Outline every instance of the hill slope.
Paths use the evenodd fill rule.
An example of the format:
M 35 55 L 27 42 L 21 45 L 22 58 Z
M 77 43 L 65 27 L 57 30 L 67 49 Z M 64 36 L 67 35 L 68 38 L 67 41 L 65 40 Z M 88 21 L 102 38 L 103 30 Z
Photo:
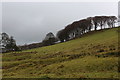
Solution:
M 7 77 L 22 78 L 28 78 L 26 77 L 33 78 L 44 78 L 48 77 L 53 78 L 118 78 L 118 54 L 117 56 L 118 50 L 118 28 L 112 28 L 114 29 L 99 30 L 101 31 L 91 32 L 89 33 L 84 35 L 82 38 L 80 38 L 66 42 L 50 46 L 39 48 L 28 50 L 20 52 L 8 53 L 3 54 L 3 78 Z

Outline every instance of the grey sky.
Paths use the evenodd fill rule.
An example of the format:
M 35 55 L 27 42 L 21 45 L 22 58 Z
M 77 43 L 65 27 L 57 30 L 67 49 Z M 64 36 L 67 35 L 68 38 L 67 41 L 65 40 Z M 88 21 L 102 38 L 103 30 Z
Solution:
M 2 30 L 10 35 L 14 36 L 18 44 L 22 45 L 21 44 L 37 42 L 41 42 L 42 40 L 48 32 L 53 32 L 55 35 L 57 31 L 63 28 L 74 21 L 82 19 L 90 16 L 107 15 L 113 15 L 117 16 L 117 4 L 119 3 L 115 2 L 76 2 L 78 3 L 72 2 L 73 3 L 66 2 L 68 3 L 62 2 L 57 2 L 59 3 L 51 2 L 43 2 L 45 3 L 39 2 L 18 2 L 5 2 L 7 3 L 2 3 Z
M 2 3 L 0 1 L 0 32 L 2 32 Z
M 119 0 L 118 7 L 118 11 L 119 19 L 118 20 L 120 21 L 120 2 Z M 117 24 L 120 26 L 120 22 Z

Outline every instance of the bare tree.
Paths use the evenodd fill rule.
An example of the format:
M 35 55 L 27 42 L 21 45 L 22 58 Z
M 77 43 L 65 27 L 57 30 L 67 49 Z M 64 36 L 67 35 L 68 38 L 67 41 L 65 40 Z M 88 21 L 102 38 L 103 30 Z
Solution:
M 10 38 L 9 35 L 6 33 L 2 33 L 1 35 L 2 37 L 0 41 L 1 45 L 6 52 L 9 51 L 17 51 L 18 49 L 17 44 L 16 46 L 16 42 L 15 39 L 11 36 Z
M 93 17 L 94 29 L 95 30 L 97 30 L 97 28 L 99 25 L 99 16 L 94 16 L 96 17 Z

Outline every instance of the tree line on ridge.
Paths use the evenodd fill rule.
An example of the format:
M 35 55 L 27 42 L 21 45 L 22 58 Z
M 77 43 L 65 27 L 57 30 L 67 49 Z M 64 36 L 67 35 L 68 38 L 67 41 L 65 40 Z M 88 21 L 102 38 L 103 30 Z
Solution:
M 101 29 L 110 28 L 114 28 L 115 26 L 116 21 L 117 23 L 117 17 L 115 16 L 97 16 L 93 17 L 89 17 L 85 19 L 82 19 L 78 21 L 74 21 L 74 22 L 64 27 L 66 28 L 63 29 L 58 31 L 55 37 L 54 34 L 51 32 L 48 33 L 45 38 L 41 43 L 34 43 L 27 45 L 17 46 L 16 43 L 15 39 L 13 39 L 12 35 L 10 38 L 8 34 L 4 33 L 1 34 L 2 37 L 0 41 L 1 43 L 1 47 L 2 51 L 0 51 L 1 52 L 7 52 L 14 51 L 25 50 L 35 48 L 46 46 L 55 44 L 61 42 L 69 41 L 70 40 L 81 36 L 86 33 L 94 30 L 95 32 L 98 28 Z

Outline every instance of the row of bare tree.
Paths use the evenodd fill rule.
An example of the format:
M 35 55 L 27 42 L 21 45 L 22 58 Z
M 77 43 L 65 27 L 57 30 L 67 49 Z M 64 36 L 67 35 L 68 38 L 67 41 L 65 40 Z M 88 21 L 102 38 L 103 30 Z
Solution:
M 118 19 L 114 16 L 97 16 L 93 17 L 88 17 L 88 18 L 73 22 L 73 23 L 68 25 L 63 29 L 59 31 L 58 30 L 57 36 L 56 38 L 52 32 L 50 32 L 48 33 L 43 41 L 39 43 L 35 43 L 27 45 L 19 46 L 20 51 L 21 50 L 24 50 L 36 48 L 45 46 L 52 45 L 60 42 L 57 41 L 60 40 L 62 42 L 67 41 L 74 38 L 79 37 L 84 34 L 84 33 L 89 32 L 93 30 L 97 30 L 98 26 L 100 29 L 108 28 L 112 28 L 115 27 L 115 23 L 117 20 Z
M 68 25 L 63 29 L 59 31 L 58 30 L 57 36 L 61 42 L 63 42 L 80 36 L 83 34 L 92 30 L 97 30 L 98 26 L 100 29 L 111 28 L 115 27 L 115 24 L 117 20 L 117 17 L 115 16 L 96 16 L 94 17 L 88 17 L 88 18 L 73 22 L 73 23 Z

